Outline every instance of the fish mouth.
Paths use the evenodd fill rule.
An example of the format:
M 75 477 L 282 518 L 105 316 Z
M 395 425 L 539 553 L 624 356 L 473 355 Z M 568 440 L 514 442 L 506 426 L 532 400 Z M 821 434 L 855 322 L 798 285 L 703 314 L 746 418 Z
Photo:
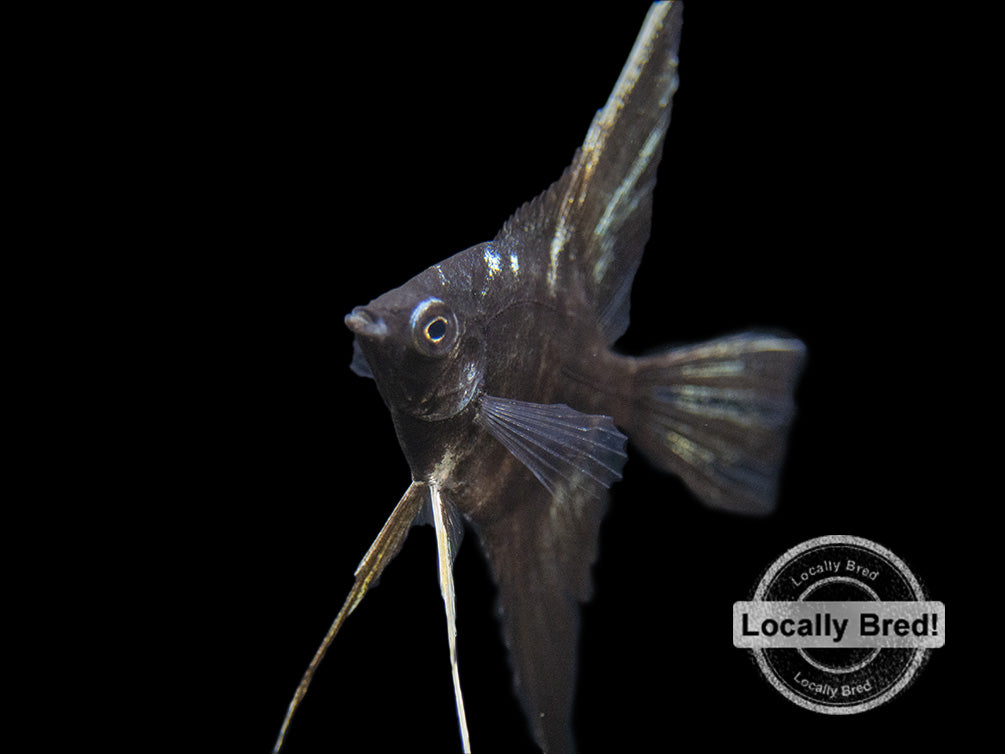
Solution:
M 345 324 L 351 331 L 357 335 L 373 338 L 380 339 L 387 335 L 388 330 L 386 322 L 382 318 L 363 307 L 359 306 L 354 308 L 345 318 Z

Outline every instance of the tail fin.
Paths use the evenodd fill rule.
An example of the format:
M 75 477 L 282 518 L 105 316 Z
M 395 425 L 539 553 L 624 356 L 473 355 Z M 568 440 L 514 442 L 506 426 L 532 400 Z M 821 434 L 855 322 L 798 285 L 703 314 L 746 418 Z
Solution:
M 735 512 L 759 514 L 769 513 L 775 505 L 779 472 L 785 453 L 789 425 L 794 415 L 793 391 L 805 357 L 805 346 L 799 340 L 752 333 L 745 333 L 677 349 L 636 361 L 629 437 L 656 466 L 680 476 L 691 490 L 707 505 Z

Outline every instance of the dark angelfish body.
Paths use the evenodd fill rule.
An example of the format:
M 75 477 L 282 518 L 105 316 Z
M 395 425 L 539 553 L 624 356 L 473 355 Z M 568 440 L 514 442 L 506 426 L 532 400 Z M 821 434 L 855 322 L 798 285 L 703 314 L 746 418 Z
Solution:
M 700 499 L 713 507 L 760 514 L 772 510 L 788 427 L 793 415 L 792 391 L 805 353 L 799 340 L 744 333 L 643 358 L 620 356 L 610 349 L 628 326 L 629 291 L 649 234 L 653 188 L 677 80 L 676 57 L 681 21 L 680 3 L 654 4 L 612 95 L 560 181 L 517 211 L 493 240 L 454 255 L 345 317 L 356 338 L 355 371 L 374 378 L 391 415 L 414 479 L 356 572 L 356 583 L 297 691 L 275 750 L 331 638 L 399 548 L 414 522 L 435 525 L 463 749 L 470 750 L 456 661 L 451 566 L 465 524 L 477 535 L 498 585 L 502 629 L 511 655 L 515 687 L 538 744 L 548 752 L 573 752 L 571 721 L 580 604 L 591 596 L 590 574 L 610 485 L 622 475 L 627 437 L 657 466 L 680 476 Z

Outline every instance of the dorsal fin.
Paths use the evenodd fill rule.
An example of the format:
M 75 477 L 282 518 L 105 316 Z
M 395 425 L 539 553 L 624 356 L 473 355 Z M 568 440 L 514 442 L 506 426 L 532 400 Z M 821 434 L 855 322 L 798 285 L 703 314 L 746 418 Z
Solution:
M 570 284 L 582 285 L 608 343 L 613 343 L 627 328 L 630 287 L 650 233 L 652 194 L 664 139 L 670 119 L 672 97 L 677 87 L 677 58 L 681 21 L 681 3 L 657 3 L 652 7 L 625 66 L 604 108 L 595 116 L 582 146 L 559 181 L 530 203 L 523 205 L 504 225 L 494 241 L 503 248 L 536 249 L 536 261 L 548 292 L 554 296 Z

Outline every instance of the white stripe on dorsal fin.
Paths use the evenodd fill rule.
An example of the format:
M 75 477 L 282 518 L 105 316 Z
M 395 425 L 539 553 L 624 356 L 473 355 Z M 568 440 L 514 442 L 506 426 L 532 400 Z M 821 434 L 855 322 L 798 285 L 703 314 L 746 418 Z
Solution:
M 677 84 L 677 56 L 681 25 L 681 2 L 663 2 L 652 5 L 620 76 L 604 107 L 593 118 L 583 143 L 560 179 L 535 199 L 517 210 L 494 239 L 501 251 L 534 254 L 534 271 L 541 281 L 541 293 L 550 297 L 559 297 L 570 283 L 584 286 L 587 299 L 606 341 L 611 344 L 627 329 L 630 288 L 650 233 L 652 196 Z

